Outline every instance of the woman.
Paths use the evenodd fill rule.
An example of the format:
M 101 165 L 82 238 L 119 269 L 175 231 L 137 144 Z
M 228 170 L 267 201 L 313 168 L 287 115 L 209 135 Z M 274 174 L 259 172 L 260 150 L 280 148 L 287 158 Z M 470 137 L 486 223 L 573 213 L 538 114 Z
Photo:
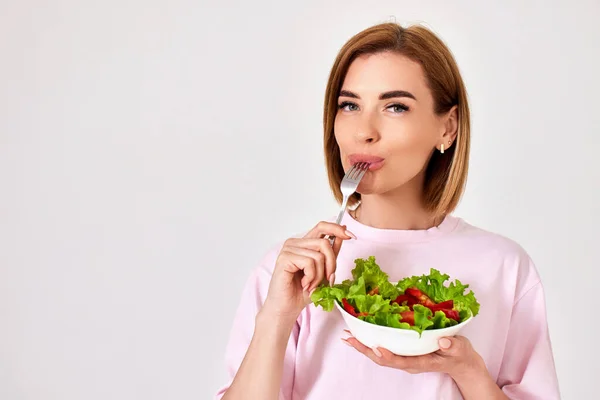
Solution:
M 341 49 L 330 74 L 324 105 L 324 145 L 330 185 L 338 201 L 342 199 L 339 185 L 344 173 L 357 161 L 372 161 L 340 225 L 321 221 L 303 237 L 291 238 L 268 253 L 248 281 L 235 320 L 226 356 L 231 382 L 218 392 L 217 398 L 230 399 L 399 399 L 404 397 L 423 399 L 558 399 L 559 393 L 547 323 L 543 288 L 537 270 L 525 251 L 513 241 L 475 227 L 452 214 L 463 192 L 467 175 L 470 138 L 470 122 L 466 90 L 452 54 L 437 36 L 422 26 L 403 27 L 387 22 L 354 35 Z M 480 314 L 455 337 L 441 338 L 439 352 L 419 357 L 399 357 L 382 348 L 368 348 L 344 331 L 344 324 L 338 312 L 328 313 L 311 305 L 309 295 L 320 283 L 347 280 L 356 259 L 373 255 L 392 281 L 429 272 L 431 267 L 469 284 L 481 305 Z M 327 235 L 337 237 L 332 248 L 327 241 Z

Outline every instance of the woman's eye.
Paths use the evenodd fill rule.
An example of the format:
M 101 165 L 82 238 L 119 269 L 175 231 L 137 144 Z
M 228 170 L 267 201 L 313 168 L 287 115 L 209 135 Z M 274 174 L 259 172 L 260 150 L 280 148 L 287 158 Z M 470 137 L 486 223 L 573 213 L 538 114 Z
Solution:
M 395 113 L 402 113 L 409 110 L 410 109 L 406 106 L 402 104 L 393 104 L 387 107 L 387 108 L 392 110 Z
M 358 106 L 354 103 L 348 102 L 344 102 L 340 104 L 339 103 L 338 107 L 340 110 L 349 111 L 356 111 L 358 110 Z

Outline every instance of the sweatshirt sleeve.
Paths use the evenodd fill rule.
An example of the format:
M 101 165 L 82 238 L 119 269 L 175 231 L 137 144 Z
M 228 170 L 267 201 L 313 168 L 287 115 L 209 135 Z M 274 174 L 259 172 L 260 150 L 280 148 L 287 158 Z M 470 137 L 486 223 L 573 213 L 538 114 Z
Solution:
M 539 282 L 526 291 L 514 304 L 505 351 L 497 382 L 509 399 L 522 400 L 549 400 L 560 399 L 560 395 L 551 343 L 548 330 L 544 291 L 541 282 Z
M 225 352 L 225 364 L 227 375 L 227 382 L 217 391 L 215 399 L 220 400 L 230 386 L 244 358 L 254 333 L 256 315 L 262 306 L 267 294 L 278 251 L 271 251 L 265 257 L 257 268 L 252 272 L 245 285 L 234 318 Z M 291 333 L 285 353 L 281 388 L 280 388 L 279 400 L 291 400 L 292 396 L 297 338 L 299 333 L 299 326 L 297 322 Z

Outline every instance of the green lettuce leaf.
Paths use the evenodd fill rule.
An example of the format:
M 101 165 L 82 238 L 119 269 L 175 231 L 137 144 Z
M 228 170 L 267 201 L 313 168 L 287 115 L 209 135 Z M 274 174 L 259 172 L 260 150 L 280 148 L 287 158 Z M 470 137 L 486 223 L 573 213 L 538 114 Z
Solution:
M 421 305 L 417 304 L 413 306 L 414 314 L 414 318 L 415 322 L 414 329 L 415 330 L 420 333 L 425 330 L 434 325 L 434 322 L 430 319 L 433 315 L 432 311 L 428 308 Z
M 397 287 L 403 295 L 405 290 L 412 287 L 416 287 L 417 282 L 421 279 L 421 276 L 412 276 L 414 277 L 409 277 L 405 278 L 397 283 Z
M 364 321 L 379 325 L 384 326 L 392 327 L 402 329 L 411 329 L 411 327 L 408 323 L 404 323 L 400 322 L 400 315 L 396 313 L 392 313 L 378 312 L 372 316 L 360 317 Z
M 390 299 L 385 299 L 379 295 L 364 295 L 359 295 L 351 296 L 351 300 L 354 300 L 355 307 L 359 313 L 365 313 L 374 314 L 378 312 L 384 312 L 389 313 L 391 310 Z
M 327 285 L 321 285 L 312 293 L 311 297 L 311 301 L 317 306 L 321 306 L 326 311 L 331 311 L 334 306 L 334 301 L 338 301 L 341 305 L 342 298 L 347 298 L 352 282 L 353 281 L 347 280 L 339 284 L 337 284 L 331 287 Z
M 458 324 L 457 320 L 447 318 L 444 312 L 440 311 L 436 311 L 431 321 L 433 322 L 432 329 L 440 329 L 449 327 Z
M 449 276 L 431 267 L 429 275 L 413 276 L 403 279 L 396 284 L 390 283 L 388 275 L 379 268 L 374 257 L 372 256 L 367 259 L 356 259 L 352 275 L 353 279 L 344 281 L 331 287 L 326 284 L 320 285 L 311 296 L 311 300 L 316 306 L 320 306 L 326 311 L 331 311 L 334 307 L 336 301 L 341 305 L 344 298 L 353 305 L 358 313 L 365 313 L 369 315 L 358 317 L 367 322 L 383 326 L 414 330 L 421 334 L 424 330 L 433 329 L 440 329 L 455 325 L 457 321 L 450 319 L 441 311 L 433 312 L 428 308 L 418 304 L 413 306 L 415 325 L 411 327 L 407 322 L 402 322 L 399 314 L 405 311 L 410 311 L 409 307 L 391 303 L 400 294 L 404 294 L 405 290 L 413 287 L 419 289 L 436 303 L 453 300 L 454 304 L 454 309 L 458 311 L 461 321 L 478 314 L 481 307 L 472 291 L 464 294 L 469 285 L 462 284 L 458 279 L 446 286 Z M 378 288 L 378 294 L 369 294 L 374 288 Z
M 395 299 L 400 293 L 396 286 L 389 282 L 389 278 L 387 274 L 381 270 L 379 266 L 376 263 L 374 256 L 371 256 L 367 259 L 355 259 L 355 267 L 352 272 L 354 280 L 357 281 L 362 277 L 364 281 L 366 293 L 375 288 L 379 288 L 379 294 L 385 298 L 391 299 Z

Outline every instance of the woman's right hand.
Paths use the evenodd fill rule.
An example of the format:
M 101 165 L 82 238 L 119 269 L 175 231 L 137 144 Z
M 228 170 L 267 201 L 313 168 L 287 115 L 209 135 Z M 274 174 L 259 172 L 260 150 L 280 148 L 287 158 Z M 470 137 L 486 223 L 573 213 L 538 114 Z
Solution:
M 291 238 L 286 241 L 278 256 L 265 302 L 262 311 L 273 318 L 281 318 L 294 322 L 306 305 L 310 303 L 310 294 L 321 282 L 333 282 L 336 269 L 336 259 L 344 240 L 355 238 L 353 234 L 347 231 L 345 227 L 334 223 L 326 222 L 320 222 L 302 238 Z M 325 235 L 335 236 L 336 238 L 332 247 Z

